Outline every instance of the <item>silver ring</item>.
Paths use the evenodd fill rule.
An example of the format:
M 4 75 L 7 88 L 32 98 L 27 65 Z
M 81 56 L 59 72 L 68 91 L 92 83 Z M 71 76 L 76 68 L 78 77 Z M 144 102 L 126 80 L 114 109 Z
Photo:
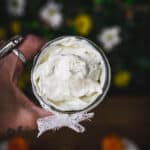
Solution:
M 26 59 L 24 55 L 19 49 L 16 48 L 11 51 L 24 63 L 26 63 Z

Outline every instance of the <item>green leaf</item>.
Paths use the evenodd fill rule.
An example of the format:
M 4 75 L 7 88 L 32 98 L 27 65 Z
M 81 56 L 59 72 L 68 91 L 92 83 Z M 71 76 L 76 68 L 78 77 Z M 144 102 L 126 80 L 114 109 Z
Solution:
M 115 0 L 94 0 L 96 4 L 112 4 L 114 1 Z
M 134 4 L 135 0 L 125 0 L 125 5 L 128 6 L 132 6 Z

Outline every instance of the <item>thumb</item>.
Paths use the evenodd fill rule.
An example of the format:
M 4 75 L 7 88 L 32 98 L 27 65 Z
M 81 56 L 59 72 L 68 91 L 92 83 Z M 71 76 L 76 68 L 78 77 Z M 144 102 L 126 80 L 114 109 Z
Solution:
M 37 127 L 37 120 L 40 118 L 52 115 L 52 113 L 47 111 L 44 109 L 36 105 L 27 97 L 22 93 L 20 91 L 19 89 L 19 103 L 21 103 L 21 105 L 18 120 L 17 118 L 18 124 L 21 124 L 26 130 L 26 128 L 29 129 L 36 129 Z
M 51 113 L 53 112 L 49 112 L 43 108 L 36 106 L 38 105 L 32 104 L 34 106 L 32 106 L 34 111 L 36 112 L 38 118 L 45 117 L 53 114 Z

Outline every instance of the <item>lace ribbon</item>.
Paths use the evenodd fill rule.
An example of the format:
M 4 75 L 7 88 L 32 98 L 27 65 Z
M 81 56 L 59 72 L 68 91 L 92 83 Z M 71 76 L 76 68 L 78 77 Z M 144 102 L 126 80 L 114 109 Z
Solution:
M 38 129 L 39 131 L 37 137 L 41 136 L 42 134 L 48 130 L 57 130 L 63 127 L 68 127 L 79 133 L 81 133 L 85 131 L 85 128 L 83 126 L 78 123 L 85 120 L 90 120 L 94 115 L 94 113 L 76 113 L 74 114 L 70 114 L 72 115 L 66 114 L 55 114 L 47 117 L 39 118 L 37 121 Z
M 48 130 L 57 130 L 63 127 L 68 127 L 73 130 L 79 133 L 81 133 L 85 131 L 85 128 L 81 125 L 78 123 L 85 120 L 89 120 L 90 122 L 90 120 L 94 115 L 94 113 L 80 112 L 81 113 L 69 114 L 65 114 L 61 113 L 53 112 L 50 107 L 47 106 L 44 102 L 40 101 L 39 101 L 41 106 L 46 110 L 54 113 L 52 114 L 54 115 L 51 115 L 47 117 L 40 118 L 37 120 L 38 130 L 39 131 L 37 137 L 41 136 L 42 134 Z

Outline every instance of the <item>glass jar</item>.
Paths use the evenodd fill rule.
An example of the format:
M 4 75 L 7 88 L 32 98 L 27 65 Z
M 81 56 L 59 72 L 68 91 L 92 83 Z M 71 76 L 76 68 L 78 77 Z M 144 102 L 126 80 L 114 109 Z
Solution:
M 49 111 L 51 111 L 57 113 L 70 114 L 82 112 L 88 112 L 97 106 L 103 100 L 107 93 L 110 85 L 111 75 L 111 71 L 109 63 L 102 49 L 96 45 L 96 44 L 89 40 L 83 37 L 79 36 L 63 36 L 59 37 L 46 43 L 41 49 L 41 51 L 35 56 L 31 73 L 31 80 L 33 91 L 34 94 L 37 99 L 40 103 L 43 108 Z M 74 37 L 79 40 L 85 40 L 96 49 L 99 53 L 103 61 L 103 65 L 104 65 L 102 72 L 103 72 L 102 77 L 101 84 L 100 82 L 102 89 L 102 94 L 97 97 L 92 103 L 85 108 L 84 109 L 76 110 L 69 111 L 61 110 L 52 105 L 44 100 L 43 99 L 38 93 L 36 87 L 36 86 L 33 81 L 33 73 L 39 59 L 45 51 L 47 47 L 48 47 L 53 43 L 67 37 Z

